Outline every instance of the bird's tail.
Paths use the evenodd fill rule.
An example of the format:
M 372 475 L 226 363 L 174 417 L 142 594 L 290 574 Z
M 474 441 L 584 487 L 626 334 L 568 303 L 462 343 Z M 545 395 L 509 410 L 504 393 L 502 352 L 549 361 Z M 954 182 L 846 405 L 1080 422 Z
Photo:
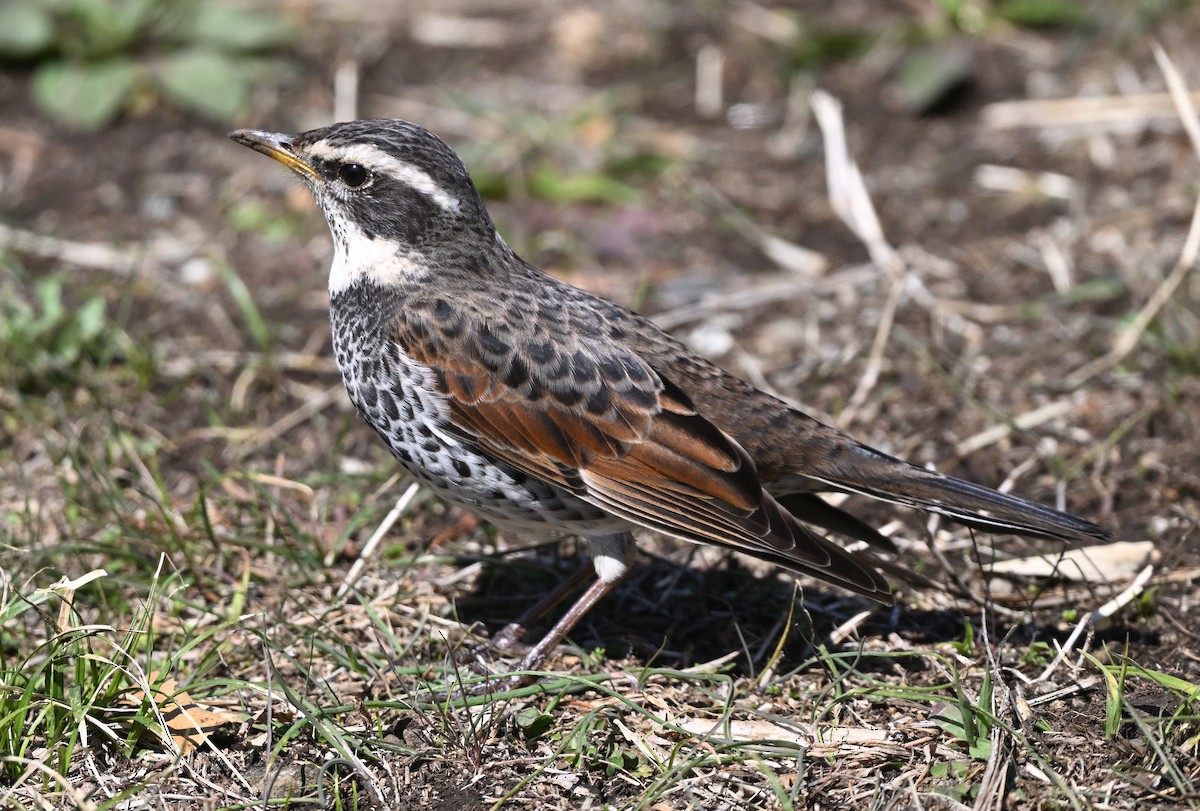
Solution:
M 847 461 L 843 452 L 828 458 L 829 464 L 806 471 L 807 478 L 821 485 L 813 489 L 828 489 L 854 493 L 943 515 L 960 524 L 989 533 L 1006 533 L 1071 541 L 1111 539 L 1111 533 L 1089 521 L 1035 502 L 916 466 L 861 445 L 848 448 L 857 458 Z

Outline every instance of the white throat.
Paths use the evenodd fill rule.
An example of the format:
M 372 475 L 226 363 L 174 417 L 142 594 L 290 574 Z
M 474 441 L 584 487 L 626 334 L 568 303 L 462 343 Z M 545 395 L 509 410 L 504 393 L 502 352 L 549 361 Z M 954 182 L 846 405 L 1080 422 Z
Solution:
M 423 278 L 428 271 L 415 252 L 406 252 L 394 242 L 376 237 L 372 239 L 350 221 L 342 221 L 335 225 L 331 222 L 335 251 L 329 277 L 329 291 L 332 296 L 367 278 L 382 286 L 390 286 L 402 281 Z

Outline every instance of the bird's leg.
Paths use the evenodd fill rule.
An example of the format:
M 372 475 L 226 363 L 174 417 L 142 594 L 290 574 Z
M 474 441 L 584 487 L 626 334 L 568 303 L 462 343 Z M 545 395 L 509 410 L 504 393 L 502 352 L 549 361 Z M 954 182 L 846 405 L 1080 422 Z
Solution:
M 538 643 L 530 648 L 516 668 L 518 673 L 501 682 L 508 682 L 510 678 L 514 682 L 505 686 L 509 689 L 531 683 L 536 677 L 527 672 L 539 670 L 546 659 L 562 642 L 589 610 L 615 587 L 618 581 L 608 581 L 598 578 L 580 597 Z
M 422 694 L 415 699 L 418 703 L 443 701 L 456 694 L 461 697 L 483 695 L 515 689 L 532 683 L 538 677 L 529 671 L 539 670 L 548 657 L 594 605 L 614 588 L 618 581 L 609 581 L 598 578 L 580 597 L 538 643 L 528 649 L 512 674 L 496 678 L 489 678 L 468 686 L 462 686 L 458 691 L 441 691 Z M 581 579 L 577 572 L 570 580 Z M 566 591 L 560 587 L 557 591 Z
M 595 604 L 612 590 L 628 570 L 629 562 L 636 549 L 630 533 L 619 533 L 614 535 L 596 536 L 589 538 L 593 562 L 574 574 L 498 634 L 493 642 L 493 647 L 505 650 L 518 647 L 526 629 L 583 582 L 595 571 L 598 578 L 576 601 L 540 641 L 525 652 L 513 675 L 497 679 L 491 679 L 464 690 L 465 694 L 479 694 L 511 689 L 531 683 L 536 677 L 529 675 L 528 671 L 538 670 L 549 656 Z
M 576 570 L 568 579 L 564 580 L 516 619 L 498 632 L 491 640 L 490 647 L 503 653 L 515 653 L 523 650 L 521 642 L 528 628 L 540 620 L 549 611 L 593 576 L 594 572 L 593 564 L 589 561 Z
M 592 558 L 592 565 L 598 578 L 579 598 L 555 624 L 540 641 L 527 651 L 516 669 L 518 673 L 500 681 L 503 690 L 531 683 L 536 678 L 527 672 L 540 669 L 546 659 L 562 642 L 589 610 L 615 587 L 629 569 L 630 559 L 636 550 L 631 534 L 626 533 L 588 537 Z M 560 591 L 566 593 L 561 587 L 549 596 L 553 596 Z M 582 577 L 577 573 L 571 580 Z
M 629 562 L 636 549 L 631 536 L 627 532 L 612 535 L 598 536 L 589 539 L 592 560 L 581 567 L 493 637 L 489 645 L 476 648 L 471 651 L 472 658 L 477 657 L 485 646 L 502 653 L 526 653 L 528 649 L 521 644 L 527 629 L 545 616 L 551 609 L 586 582 L 594 571 L 600 579 L 615 583 L 621 579 L 629 567 Z

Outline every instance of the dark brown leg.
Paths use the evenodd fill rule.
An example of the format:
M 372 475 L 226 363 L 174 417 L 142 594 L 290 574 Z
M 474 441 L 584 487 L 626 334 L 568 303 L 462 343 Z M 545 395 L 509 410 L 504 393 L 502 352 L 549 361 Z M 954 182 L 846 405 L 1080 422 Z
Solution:
M 497 634 L 491 644 L 492 648 L 508 652 L 518 648 L 528 627 L 536 622 L 558 603 L 596 572 L 600 575 L 537 644 L 526 651 L 514 674 L 500 679 L 489 679 L 462 690 L 462 695 L 477 695 L 511 689 L 531 683 L 537 677 L 526 672 L 540 669 L 546 660 L 591 608 L 614 588 L 624 575 L 635 552 L 632 536 L 628 532 L 588 538 L 593 555 L 592 562 L 575 573 Z M 476 648 L 471 655 L 478 657 L 482 650 Z
M 529 650 L 519 664 L 516 670 L 527 671 L 540 669 L 546 658 L 556 649 L 590 609 L 613 589 L 618 583 L 597 579 L 580 597 L 538 643 Z M 533 677 L 523 677 L 531 681 Z
M 498 679 L 490 679 L 481 685 L 475 692 L 494 692 L 512 689 L 529 684 L 536 680 L 537 676 L 527 671 L 539 671 L 546 659 L 562 642 L 589 610 L 616 586 L 616 581 L 608 581 L 597 579 L 579 598 L 537 644 L 530 648 L 516 668 L 513 675 Z
M 516 653 L 522 649 L 521 642 L 528 628 L 537 622 L 559 603 L 586 582 L 589 578 L 594 577 L 594 565 L 589 561 L 582 566 L 548 593 L 515 620 L 504 627 L 491 640 L 490 647 L 503 653 Z

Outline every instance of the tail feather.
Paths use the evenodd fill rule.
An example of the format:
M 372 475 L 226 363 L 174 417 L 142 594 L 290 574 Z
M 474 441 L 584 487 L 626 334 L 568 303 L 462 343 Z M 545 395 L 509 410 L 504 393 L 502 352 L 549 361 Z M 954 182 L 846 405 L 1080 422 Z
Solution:
M 815 493 L 792 493 L 776 497 L 779 504 L 796 517 L 808 523 L 866 543 L 878 549 L 894 554 L 899 551 L 892 540 L 861 519 L 830 504 Z
M 850 492 L 943 515 L 960 524 L 989 533 L 1011 533 L 1027 536 L 1070 541 L 1111 539 L 1111 533 L 1089 521 L 1035 502 L 966 481 L 934 472 L 879 454 L 872 464 L 859 465 L 852 476 L 828 476 L 810 472 L 809 478 L 832 489 Z

